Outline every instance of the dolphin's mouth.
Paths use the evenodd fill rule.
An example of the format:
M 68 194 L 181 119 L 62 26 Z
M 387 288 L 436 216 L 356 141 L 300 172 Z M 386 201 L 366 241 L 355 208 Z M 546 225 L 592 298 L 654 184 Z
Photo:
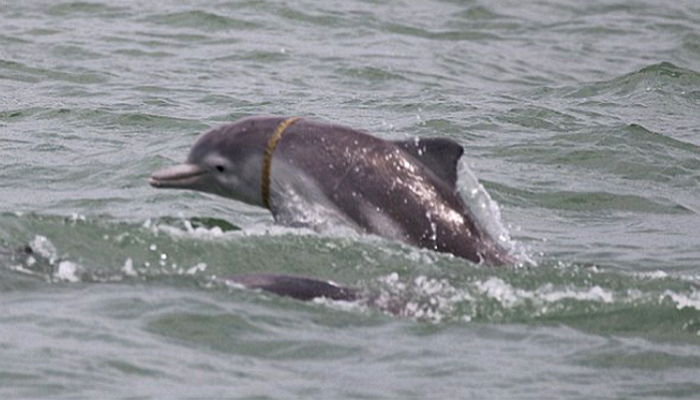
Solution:
M 187 163 L 166 168 L 158 171 L 152 174 L 148 181 L 151 186 L 158 188 L 192 188 L 196 183 L 200 181 L 202 176 L 208 173 L 208 171 L 196 165 Z

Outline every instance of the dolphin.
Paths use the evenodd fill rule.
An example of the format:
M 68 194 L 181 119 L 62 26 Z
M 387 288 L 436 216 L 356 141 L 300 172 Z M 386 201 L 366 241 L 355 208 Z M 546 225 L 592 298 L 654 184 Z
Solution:
M 361 232 L 371 233 L 419 247 L 452 254 L 474 262 L 495 265 L 513 262 L 513 257 L 476 220 L 457 190 L 457 164 L 464 150 L 457 142 L 444 138 L 418 138 L 400 141 L 388 141 L 353 128 L 296 117 L 255 116 L 242 119 L 206 132 L 198 138 L 192 147 L 185 163 L 157 171 L 148 179 L 151 186 L 158 188 L 187 189 L 211 193 L 269 209 L 277 222 L 285 225 L 318 227 L 327 224 L 343 223 Z
M 214 280 L 228 285 L 239 286 L 247 289 L 258 290 L 305 301 L 321 298 L 349 302 L 366 300 L 367 295 L 356 288 L 341 285 L 332 281 L 292 275 L 265 273 L 251 273 L 234 275 Z M 0 266 L 13 265 L 12 269 L 18 270 L 28 274 L 47 277 L 52 281 L 54 273 L 60 264 L 61 260 L 51 258 L 39 251 L 35 251 L 30 244 L 15 248 L 6 247 L 0 242 Z
M 317 279 L 291 275 L 260 273 L 244 274 L 231 276 L 223 279 L 223 283 L 238 285 L 242 286 L 248 289 L 256 289 L 273 293 L 280 296 L 290 297 L 295 299 L 307 301 L 317 298 L 326 298 L 338 301 L 354 301 L 359 300 L 360 296 L 359 290 L 351 287 L 342 286 L 332 281 L 328 281 Z

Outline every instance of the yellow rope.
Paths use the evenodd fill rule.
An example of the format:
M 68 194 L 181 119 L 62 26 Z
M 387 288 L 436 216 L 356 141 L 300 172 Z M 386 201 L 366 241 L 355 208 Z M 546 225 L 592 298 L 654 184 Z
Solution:
M 292 117 L 287 119 L 286 119 L 279 124 L 268 142 L 265 151 L 263 161 L 261 183 L 261 194 L 263 203 L 266 208 L 270 209 L 269 196 L 270 198 L 270 175 L 272 156 L 282 136 L 287 129 L 302 117 Z

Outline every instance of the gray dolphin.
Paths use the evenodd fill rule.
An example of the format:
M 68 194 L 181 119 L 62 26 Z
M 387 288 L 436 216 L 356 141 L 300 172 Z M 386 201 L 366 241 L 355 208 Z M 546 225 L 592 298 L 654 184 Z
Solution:
M 233 275 L 222 280 L 226 283 L 237 284 L 249 289 L 257 289 L 273 293 L 279 295 L 307 301 L 317 298 L 328 298 L 333 300 L 352 301 L 360 300 L 360 294 L 358 290 L 350 287 L 341 286 L 334 282 L 298 276 L 277 274 L 259 273 L 251 274 Z
M 212 130 L 200 136 L 193 146 L 185 163 L 155 172 L 148 181 L 153 187 L 189 189 L 212 193 L 269 209 L 277 222 L 287 225 L 313 225 L 340 221 L 357 229 L 432 250 L 449 253 L 478 263 L 499 264 L 513 262 L 513 257 L 478 224 L 456 189 L 457 165 L 464 148 L 450 139 L 436 138 L 388 141 L 351 128 L 299 118 L 269 117 L 249 117 Z

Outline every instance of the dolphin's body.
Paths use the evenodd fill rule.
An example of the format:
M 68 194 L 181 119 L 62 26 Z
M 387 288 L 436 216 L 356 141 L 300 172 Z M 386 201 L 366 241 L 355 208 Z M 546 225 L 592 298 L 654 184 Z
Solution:
M 225 278 L 223 282 L 231 284 L 237 284 L 249 289 L 257 289 L 273 293 L 282 296 L 290 297 L 301 300 L 311 300 L 315 298 L 326 298 L 334 300 L 351 301 L 359 300 L 359 291 L 353 288 L 341 286 L 334 282 L 298 276 L 260 273 L 250 274 L 236 275 Z
M 511 256 L 478 224 L 456 189 L 457 163 L 464 149 L 452 140 L 439 138 L 402 141 L 387 141 L 351 128 L 303 119 L 287 119 L 280 117 L 249 117 L 212 130 L 202 135 L 192 147 L 186 163 L 155 172 L 149 181 L 153 187 L 189 189 L 212 193 L 260 206 L 268 207 L 277 221 L 287 225 L 319 225 L 325 220 L 340 221 L 361 231 L 372 233 L 421 247 L 452 254 L 478 263 L 501 264 L 511 262 Z

